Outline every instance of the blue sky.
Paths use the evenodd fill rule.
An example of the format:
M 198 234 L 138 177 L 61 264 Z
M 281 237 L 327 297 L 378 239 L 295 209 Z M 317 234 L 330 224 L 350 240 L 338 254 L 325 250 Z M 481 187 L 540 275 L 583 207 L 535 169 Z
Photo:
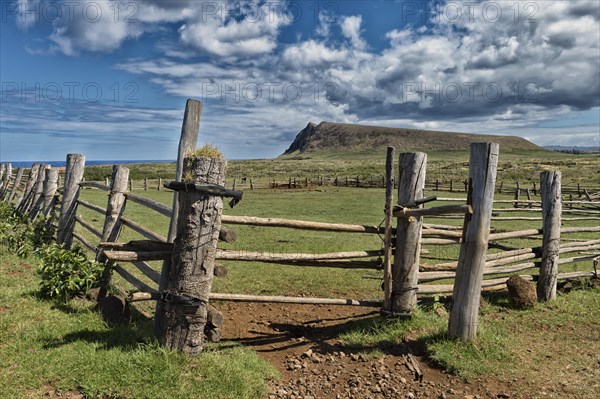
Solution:
M 431 1 L 369 0 L 336 1 L 64 0 L 1 0 L 0 31 L 0 161 L 64 159 L 66 153 L 84 153 L 88 159 L 175 159 L 185 101 L 192 96 L 205 102 L 199 142 L 219 145 L 229 158 L 266 158 L 280 155 L 308 122 L 330 121 L 490 134 L 521 135 L 540 145 L 598 146 L 600 136 L 600 3 L 595 0 L 555 1 Z

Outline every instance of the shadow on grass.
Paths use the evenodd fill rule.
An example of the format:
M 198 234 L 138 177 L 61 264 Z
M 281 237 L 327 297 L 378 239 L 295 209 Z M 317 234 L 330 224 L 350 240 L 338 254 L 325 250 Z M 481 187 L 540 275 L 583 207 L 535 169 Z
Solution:
M 61 337 L 50 340 L 44 345 L 45 349 L 55 348 L 79 341 L 83 341 L 96 344 L 101 349 L 120 348 L 124 350 L 130 350 L 138 348 L 142 344 L 152 344 L 156 342 L 152 332 L 152 321 L 142 314 L 134 307 L 128 307 L 131 314 L 131 323 L 114 323 L 104 320 L 106 328 L 97 330 L 85 329 L 67 334 Z M 57 310 L 74 317 L 83 317 L 92 313 L 96 313 L 98 318 L 102 318 L 95 301 L 85 298 L 74 298 L 67 302 L 50 299 L 42 295 L 39 290 L 31 290 L 22 294 L 23 297 L 50 304 L 52 310 Z

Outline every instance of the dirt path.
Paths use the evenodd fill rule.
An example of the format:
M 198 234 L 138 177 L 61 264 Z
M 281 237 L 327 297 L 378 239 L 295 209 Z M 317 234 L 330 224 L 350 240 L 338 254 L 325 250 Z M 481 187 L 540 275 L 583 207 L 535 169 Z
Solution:
M 223 339 L 235 341 L 254 348 L 260 355 L 278 368 L 281 374 L 281 380 L 271 384 L 269 399 L 292 398 L 296 399 L 341 398 L 503 398 L 516 398 L 509 385 L 492 381 L 475 381 L 469 385 L 460 378 L 447 374 L 428 362 L 417 343 L 383 349 L 383 356 L 370 356 L 342 346 L 338 336 L 349 328 L 354 321 L 378 316 L 378 310 L 367 308 L 358 308 L 335 306 L 311 305 L 224 303 L 217 305 L 226 317 Z M 422 381 L 418 381 L 408 367 L 404 355 L 410 351 L 414 354 L 424 374 Z

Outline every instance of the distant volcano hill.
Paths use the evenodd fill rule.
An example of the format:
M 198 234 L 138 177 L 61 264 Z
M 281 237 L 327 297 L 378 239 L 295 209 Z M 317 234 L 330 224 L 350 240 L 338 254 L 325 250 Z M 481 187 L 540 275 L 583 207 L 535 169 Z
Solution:
M 294 141 L 288 149 L 284 152 L 283 156 L 306 155 L 318 155 L 322 153 L 352 153 L 369 152 L 390 146 L 395 146 L 397 150 L 404 152 L 409 151 L 468 151 L 470 143 L 477 142 L 493 142 L 500 143 L 500 152 L 514 152 L 545 151 L 544 149 L 521 137 L 444 132 L 401 128 L 394 128 L 326 122 L 322 122 L 318 124 L 310 123 L 298 133 Z

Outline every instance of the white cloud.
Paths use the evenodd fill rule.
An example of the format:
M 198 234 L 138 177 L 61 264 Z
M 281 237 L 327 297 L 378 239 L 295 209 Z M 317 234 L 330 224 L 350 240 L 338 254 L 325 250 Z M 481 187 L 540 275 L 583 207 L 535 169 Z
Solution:
M 193 20 L 188 20 L 186 24 L 181 26 L 179 30 L 181 41 L 185 44 L 214 55 L 225 57 L 239 57 L 254 56 L 271 52 L 278 46 L 277 39 L 280 28 L 289 24 L 291 19 L 281 11 L 268 4 L 259 6 L 254 2 L 242 2 L 242 10 L 238 11 L 227 8 L 221 10 L 222 4 L 218 3 L 213 3 L 220 10 L 209 13 L 201 13 Z M 250 11 L 243 11 L 243 5 L 250 7 Z
M 359 16 L 349 16 L 342 19 L 340 24 L 343 36 L 350 39 L 352 46 L 358 49 L 365 49 L 366 45 L 365 41 L 361 38 L 360 33 L 361 26 L 362 22 L 362 16 L 358 15 Z
M 329 48 L 323 43 L 313 40 L 309 40 L 289 47 L 283 52 L 282 58 L 288 67 L 293 68 L 298 68 L 322 66 L 326 67 L 336 63 L 345 63 L 348 58 L 349 54 L 348 50 L 342 49 Z

